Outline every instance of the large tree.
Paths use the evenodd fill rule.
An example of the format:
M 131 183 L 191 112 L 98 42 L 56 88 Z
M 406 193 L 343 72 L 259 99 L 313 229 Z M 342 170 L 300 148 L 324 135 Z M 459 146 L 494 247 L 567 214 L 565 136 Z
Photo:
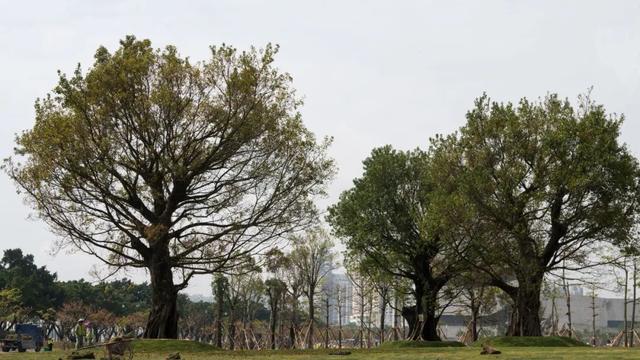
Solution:
M 180 56 L 173 46 L 154 51 L 149 40 L 140 41 L 129 35 L 112 54 L 102 46 L 96 51 L 94 65 L 85 74 L 79 67 L 71 77 L 62 74 L 52 94 L 36 102 L 36 119 L 34 127 L 17 137 L 16 157 L 6 161 L 6 168 L 39 215 L 60 237 L 60 243 L 93 255 L 113 267 L 134 267 L 149 270 L 152 289 L 152 306 L 145 334 L 148 338 L 176 338 L 177 332 L 176 297 L 194 275 L 229 270 L 284 234 L 307 225 L 316 214 L 312 198 L 323 191 L 334 166 L 326 155 L 327 141 L 321 143 L 304 127 L 297 109 L 301 103 L 294 93 L 289 75 L 278 71 L 272 64 L 277 47 L 239 52 L 228 46 L 212 47 L 210 60 L 194 64 Z
M 413 284 L 413 293 L 416 304 L 413 319 L 421 318 L 425 325 L 409 322 L 423 331 L 412 331 L 413 339 L 438 340 L 437 325 L 439 318 L 439 294 L 452 277 L 461 270 L 462 262 L 457 254 L 458 235 L 453 227 L 445 226 L 439 215 L 440 210 L 457 202 L 450 197 L 451 191 L 446 187 L 439 187 L 439 178 L 447 175 L 447 167 L 439 167 L 440 163 L 448 164 L 441 158 L 446 158 L 450 139 L 438 138 L 433 141 L 431 150 L 398 151 L 389 146 L 374 149 L 369 157 L 364 160 L 364 172 L 361 178 L 354 179 L 354 187 L 341 194 L 339 202 L 330 208 L 328 219 L 337 235 L 344 238 L 347 249 L 347 256 L 353 261 L 366 264 L 390 275 L 409 279 Z
M 459 172 L 451 181 L 456 183 L 466 201 L 466 208 L 474 211 L 473 223 L 478 224 L 474 246 L 474 263 L 491 278 L 491 283 L 504 291 L 513 300 L 514 308 L 509 335 L 540 336 L 540 296 L 544 275 L 567 264 L 573 270 L 590 265 L 597 246 L 603 242 L 626 240 L 632 222 L 636 196 L 638 170 L 636 160 L 618 140 L 622 118 L 607 115 L 604 108 L 583 97 L 578 110 L 555 95 L 549 95 L 538 103 L 522 99 L 518 105 L 491 102 L 486 95 L 478 99 L 473 110 L 467 113 L 467 123 L 461 130 Z

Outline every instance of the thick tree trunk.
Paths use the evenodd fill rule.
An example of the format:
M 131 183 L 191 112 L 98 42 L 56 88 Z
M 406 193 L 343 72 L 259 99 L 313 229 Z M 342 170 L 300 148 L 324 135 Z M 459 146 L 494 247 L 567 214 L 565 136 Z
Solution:
M 514 312 L 512 313 L 511 322 L 507 335 L 510 336 L 542 336 L 540 316 L 541 303 L 540 300 L 540 295 L 543 277 L 543 273 L 527 277 L 525 280 L 519 279 L 519 286 L 517 289 L 517 294 L 515 300 Z
M 169 261 L 170 259 L 168 249 L 158 249 L 153 254 L 150 261 L 149 268 L 151 277 L 152 299 L 152 305 L 146 328 L 144 334 L 144 338 L 165 338 L 176 339 L 178 335 L 177 292 L 173 282 L 173 276 L 171 267 Z
M 471 319 L 471 324 L 472 338 L 473 342 L 474 342 L 478 340 L 478 323 L 479 309 L 479 305 L 476 304 L 472 304 Z
M 415 282 L 414 287 L 417 304 L 411 307 L 403 307 L 402 311 L 402 315 L 406 320 L 409 325 L 409 339 L 414 340 L 437 341 L 441 341 L 437 331 L 439 316 L 436 316 L 437 304 L 437 291 L 426 291 L 424 287 Z
M 424 322 L 421 334 L 421 338 L 426 341 L 442 341 L 438 334 L 437 329 L 439 318 L 436 314 L 437 302 L 437 292 L 427 291 L 423 298 L 423 311 L 422 311 Z

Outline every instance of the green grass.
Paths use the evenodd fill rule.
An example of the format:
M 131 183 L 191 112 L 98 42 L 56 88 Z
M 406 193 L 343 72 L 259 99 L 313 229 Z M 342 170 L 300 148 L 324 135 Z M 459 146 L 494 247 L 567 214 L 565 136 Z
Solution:
M 181 352 L 179 353 L 187 352 L 191 353 L 210 352 L 218 351 L 218 348 L 212 345 L 186 340 L 177 340 L 161 339 L 159 340 L 136 340 L 133 344 L 135 353 L 166 353 Z
M 553 359 L 564 360 L 574 359 L 585 360 L 600 360 L 619 359 L 623 360 L 640 359 L 640 348 L 627 349 L 621 348 L 593 348 L 586 346 L 564 347 L 528 347 L 495 346 L 502 351 L 502 355 L 479 357 L 480 347 L 400 347 L 396 344 L 368 350 L 348 349 L 353 354 L 344 356 L 329 355 L 327 350 L 288 350 L 238 351 L 218 350 L 214 347 L 187 341 L 163 340 L 145 340 L 135 342 L 135 354 L 134 359 L 157 360 L 162 360 L 170 353 L 178 351 L 185 360 L 239 360 L 243 359 L 256 360 L 406 360 L 464 360 L 479 359 L 522 360 L 526 359 L 539 360 Z M 31 352 L 23 353 L 0 354 L 0 360 L 4 359 L 11 360 L 17 359 L 32 360 L 56 360 L 60 358 L 64 359 L 67 352 L 56 349 L 53 353 L 35 353 Z M 100 349 L 96 354 L 98 358 L 102 356 Z
M 415 348 L 427 348 L 450 347 L 464 347 L 464 344 L 456 341 L 413 341 L 405 340 L 403 341 L 391 341 L 383 343 L 380 347 L 380 349 L 392 349 Z
M 555 336 L 545 337 L 510 337 L 503 336 L 499 337 L 493 337 L 481 339 L 476 342 L 473 346 L 480 346 L 486 343 L 496 347 L 584 347 L 588 345 L 571 338 Z

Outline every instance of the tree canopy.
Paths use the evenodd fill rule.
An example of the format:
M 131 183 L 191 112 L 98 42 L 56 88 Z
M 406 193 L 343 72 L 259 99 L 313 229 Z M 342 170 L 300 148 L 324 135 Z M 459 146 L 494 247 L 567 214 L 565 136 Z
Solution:
M 325 155 L 329 141 L 318 142 L 304 126 L 297 110 L 301 103 L 291 85 L 292 77 L 275 69 L 273 62 L 278 48 L 270 45 L 264 49 L 241 52 L 230 46 L 211 47 L 211 58 L 194 64 L 179 55 L 175 47 L 153 50 L 150 41 L 128 36 L 112 54 L 104 46 L 97 49 L 93 66 L 84 74 L 79 66 L 72 76 L 61 75 L 53 93 L 36 102 L 36 121 L 34 127 L 17 137 L 16 156 L 7 160 L 5 167 L 38 214 L 59 236 L 61 246 L 69 246 L 95 256 L 110 266 L 147 268 L 150 272 L 153 304 L 145 337 L 177 337 L 176 295 L 194 275 L 233 269 L 282 235 L 308 225 L 316 215 L 313 198 L 324 193 L 325 185 L 333 173 L 333 162 Z
M 63 298 L 62 294 L 56 283 L 57 281 L 57 275 L 48 271 L 45 266 L 39 267 L 35 264 L 33 255 L 29 254 L 24 255 L 21 249 L 9 249 L 4 251 L 4 255 L 0 261 L 0 289 L 13 289 L 18 291 L 21 305 L 28 314 L 45 311 L 50 308 L 55 308 L 62 304 Z
M 363 161 L 364 169 L 363 176 L 354 180 L 354 187 L 341 194 L 339 202 L 330 208 L 328 219 L 337 235 L 344 238 L 349 258 L 353 261 L 362 262 L 367 267 L 373 267 L 394 276 L 406 278 L 412 280 L 417 313 L 424 316 L 425 326 L 420 326 L 422 333 L 415 333 L 415 337 L 430 340 L 438 340 L 437 327 L 438 293 L 461 268 L 462 263 L 454 250 L 457 239 L 450 228 L 443 225 L 439 218 L 440 203 L 449 201 L 448 190 L 439 188 L 437 179 L 445 171 L 434 168 L 436 153 L 447 149 L 446 139 L 435 139 L 429 153 L 418 149 L 410 151 L 398 151 L 389 146 L 374 149 L 369 157 Z
M 523 99 L 517 104 L 491 102 L 487 95 L 478 99 L 473 110 L 468 112 L 466 125 L 461 129 L 459 173 L 454 179 L 466 201 L 467 207 L 472 209 L 477 232 L 473 244 L 477 268 L 492 278 L 492 284 L 501 288 L 513 299 L 515 309 L 510 334 L 541 335 L 539 314 L 541 285 L 545 274 L 566 264 L 574 270 L 591 265 L 595 259 L 591 255 L 601 243 L 625 243 L 637 212 L 638 162 L 618 140 L 622 118 L 606 114 L 604 107 L 593 103 L 588 97 L 581 97 L 578 109 L 553 93 L 536 103 Z

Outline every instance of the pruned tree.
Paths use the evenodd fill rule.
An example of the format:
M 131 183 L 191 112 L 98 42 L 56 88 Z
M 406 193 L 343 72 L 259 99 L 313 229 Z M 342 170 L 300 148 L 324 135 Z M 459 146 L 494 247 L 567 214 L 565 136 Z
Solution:
M 286 294 L 286 285 L 283 281 L 276 278 L 271 278 L 265 281 L 265 286 L 270 312 L 270 320 L 269 324 L 270 334 L 270 345 L 271 349 L 276 349 L 276 328 L 278 320 L 278 316 L 282 305 L 283 295 Z
M 277 324 L 280 319 L 280 314 L 285 305 L 286 297 L 288 288 L 287 284 L 282 280 L 287 277 L 287 273 L 291 270 L 291 263 L 290 258 L 277 248 L 271 248 L 265 255 L 265 268 L 273 276 L 265 281 L 266 293 L 270 311 L 270 345 L 271 349 L 276 349 L 276 334 Z
M 352 285 L 352 297 L 354 298 L 352 302 L 352 313 L 357 311 L 358 319 L 358 343 L 360 348 L 364 348 L 365 327 L 365 312 L 368 304 L 367 300 L 369 299 L 371 293 L 374 291 L 368 278 L 361 273 L 362 268 L 357 266 L 352 261 L 347 264 L 347 275 Z
M 343 332 L 343 317 L 346 310 L 345 306 L 347 299 L 347 293 L 346 286 L 338 284 L 336 284 L 334 289 L 335 299 L 334 306 L 337 313 L 338 323 L 338 348 L 342 350 Z
M 303 234 L 292 237 L 293 249 L 290 255 L 292 266 L 296 268 L 298 273 L 301 277 L 303 286 L 302 290 L 308 301 L 308 308 L 309 326 L 307 334 L 307 348 L 313 348 L 314 341 L 315 305 L 315 297 L 324 278 L 334 267 L 334 261 L 335 255 L 333 251 L 333 243 L 326 231 L 320 227 L 317 227 L 306 230 Z
M 321 292 L 324 311 L 325 321 L 324 347 L 327 349 L 330 347 L 330 318 L 332 303 L 333 288 L 328 286 L 323 286 Z
M 265 291 L 263 282 L 261 278 L 261 269 L 255 266 L 251 266 L 244 268 L 240 273 L 226 276 L 227 282 L 224 292 L 224 302 L 225 306 L 228 310 L 227 322 L 228 328 L 227 332 L 230 349 L 233 350 L 242 346 L 236 340 L 238 326 L 241 326 L 241 330 L 245 329 L 247 323 L 252 320 L 258 303 L 261 299 Z
M 6 160 L 5 168 L 37 213 L 60 236 L 59 244 L 93 255 L 110 266 L 147 269 L 151 277 L 152 306 L 144 336 L 148 338 L 175 338 L 177 334 L 176 293 L 186 287 L 193 276 L 231 270 L 281 236 L 308 226 L 317 215 L 312 198 L 324 192 L 326 183 L 333 173 L 333 162 L 325 155 L 329 141 L 319 142 L 304 126 L 297 110 L 301 103 L 291 86 L 291 76 L 278 71 L 273 64 L 278 48 L 270 45 L 263 50 L 238 51 L 230 46 L 212 47 L 210 60 L 194 63 L 181 57 L 174 46 L 155 51 L 149 41 L 127 36 L 113 54 L 103 47 L 97 49 L 93 66 L 85 73 L 79 68 L 70 76 L 61 74 L 52 94 L 37 101 L 35 126 L 18 136 L 15 156 Z
M 286 294 L 283 294 L 283 308 L 288 307 L 289 317 L 289 346 L 292 348 L 297 348 L 299 323 L 299 300 L 303 294 L 305 285 L 301 267 L 293 265 L 293 259 L 291 254 L 285 254 L 278 250 L 271 250 L 266 255 L 281 266 L 281 271 L 278 276 L 286 284 Z
M 470 337 L 469 341 L 474 342 L 478 340 L 479 332 L 479 324 L 482 317 L 491 313 L 497 306 L 497 295 L 498 289 L 489 285 L 487 277 L 477 273 L 469 271 L 456 278 L 450 285 L 455 289 L 455 300 L 458 306 L 462 308 L 466 314 L 470 317 L 469 323 Z

